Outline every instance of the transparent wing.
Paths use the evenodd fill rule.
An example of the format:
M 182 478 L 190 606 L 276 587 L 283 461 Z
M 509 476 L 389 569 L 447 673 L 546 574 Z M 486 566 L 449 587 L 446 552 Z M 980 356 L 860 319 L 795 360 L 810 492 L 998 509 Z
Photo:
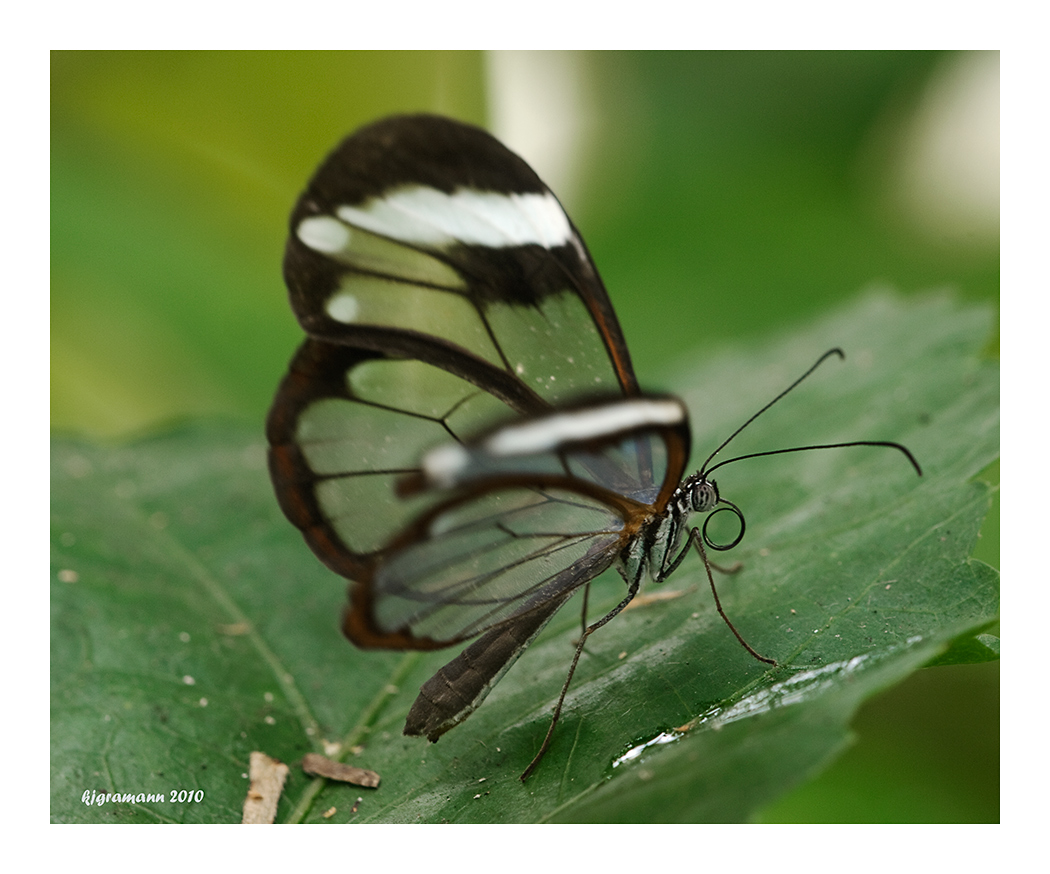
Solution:
M 688 457 L 690 441 L 687 410 L 678 397 L 650 395 L 573 407 L 547 415 L 499 426 L 467 445 L 446 445 L 427 454 L 423 461 L 423 475 L 401 484 L 401 493 L 408 494 L 428 485 L 446 488 L 502 477 L 548 481 L 562 477 L 604 490 L 612 501 L 622 497 L 660 511 L 677 485 Z
M 462 462 L 442 468 L 435 480 L 432 460 L 448 451 L 447 446 L 426 455 L 422 473 L 402 485 L 410 495 L 439 497 L 442 501 L 420 517 L 378 555 L 353 591 L 346 631 L 359 645 L 428 648 L 462 640 L 566 598 L 574 590 L 614 563 L 630 540 L 665 502 L 678 483 L 678 474 L 689 446 L 684 407 L 675 399 L 645 399 L 651 407 L 668 408 L 681 414 L 674 422 L 657 425 L 639 418 L 641 399 L 582 409 L 496 428 L 465 446 L 453 445 Z M 587 438 L 533 451 L 505 452 L 521 442 L 523 429 L 532 429 L 526 436 L 547 443 L 550 428 L 565 427 L 566 415 L 583 421 L 569 423 Z M 623 414 L 598 434 L 597 425 L 608 422 L 610 409 L 630 415 L 634 425 L 625 430 Z
M 564 600 L 567 594 L 614 563 L 626 536 L 625 520 L 601 501 L 566 489 L 509 487 L 464 496 L 425 516 L 354 591 L 346 630 L 354 641 L 366 646 L 437 647 L 467 639 L 546 603 Z
M 299 350 L 279 391 L 267 423 L 271 475 L 281 507 L 321 558 L 336 571 L 355 579 L 363 572 L 362 558 L 387 546 L 410 521 L 441 498 L 432 494 L 404 498 L 396 493 L 398 480 L 417 471 L 426 451 L 454 439 L 464 439 L 491 424 L 515 415 L 513 408 L 495 396 L 442 369 L 417 360 L 392 358 L 377 352 L 308 340 Z
M 380 121 L 348 138 L 323 162 L 293 211 L 284 267 L 293 307 L 309 338 L 297 353 L 275 399 L 267 425 L 272 479 L 282 508 L 327 566 L 355 580 L 366 572 L 371 556 L 386 547 L 411 520 L 444 498 L 434 493 L 403 498 L 396 489 L 400 478 L 417 471 L 424 452 L 451 439 L 462 442 L 496 423 L 544 414 L 554 408 L 591 396 L 624 397 L 638 392 L 626 347 L 609 300 L 582 241 L 552 194 L 525 163 L 482 130 L 441 118 L 413 115 Z
M 294 309 L 306 332 L 316 338 L 420 359 L 505 396 L 521 414 L 537 413 L 585 396 L 634 393 L 638 390 L 624 339 L 607 294 L 580 237 L 555 198 L 529 166 L 484 131 L 442 117 L 414 116 L 388 119 L 360 131 L 342 143 L 321 166 L 292 213 L 284 273 Z

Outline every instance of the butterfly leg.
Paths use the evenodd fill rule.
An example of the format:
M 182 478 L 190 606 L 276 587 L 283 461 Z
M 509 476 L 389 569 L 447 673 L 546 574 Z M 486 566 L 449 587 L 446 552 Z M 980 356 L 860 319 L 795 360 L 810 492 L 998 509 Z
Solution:
M 524 782 L 540 762 L 548 748 L 557 722 L 559 718 L 570 683 L 589 635 L 604 625 L 621 612 L 633 599 L 638 591 L 640 583 L 640 573 L 635 578 L 629 588 L 627 595 L 614 609 L 593 624 L 585 628 L 577 645 L 569 671 L 564 683 L 547 732 L 541 747 L 529 765 L 520 776 L 520 780 Z
M 581 638 L 586 636 L 587 630 L 587 613 L 590 583 L 587 583 L 584 587 L 582 603 L 581 618 Z
M 703 540 L 699 528 L 693 527 L 685 545 L 679 554 L 662 570 L 658 576 L 657 582 L 662 582 L 680 565 L 691 547 L 695 547 L 701 557 L 710 585 L 717 611 L 723 620 L 744 648 L 756 659 L 772 666 L 778 666 L 776 660 L 761 655 L 747 643 L 728 617 L 721 604 L 714 581 L 712 572 L 713 568 L 726 573 L 735 573 L 739 568 L 739 563 L 727 570 L 720 568 L 709 561 L 703 544 Z

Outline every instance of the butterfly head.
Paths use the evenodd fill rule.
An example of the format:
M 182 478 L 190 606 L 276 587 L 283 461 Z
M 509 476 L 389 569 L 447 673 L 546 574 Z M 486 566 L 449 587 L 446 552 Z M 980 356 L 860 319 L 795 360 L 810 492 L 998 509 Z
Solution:
M 701 470 L 692 474 L 682 481 L 673 498 L 677 513 L 682 519 L 692 513 L 708 513 L 702 527 L 703 539 L 707 546 L 718 551 L 730 549 L 737 545 L 743 537 L 745 526 L 744 518 L 740 510 L 735 505 L 721 497 L 716 482 Z M 739 530 L 735 538 L 729 543 L 717 543 L 708 536 L 707 527 L 712 518 L 722 511 L 732 512 L 739 519 Z
M 678 488 L 675 499 L 678 503 L 681 510 L 691 512 L 707 512 L 713 508 L 719 503 L 720 499 L 718 488 L 714 480 L 710 479 L 702 472 L 698 471 L 685 479 Z

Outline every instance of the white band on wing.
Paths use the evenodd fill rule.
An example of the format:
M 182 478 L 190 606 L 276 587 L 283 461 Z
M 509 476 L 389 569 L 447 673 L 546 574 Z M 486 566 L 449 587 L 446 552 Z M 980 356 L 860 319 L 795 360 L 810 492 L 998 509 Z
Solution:
M 394 190 L 361 206 L 340 206 L 335 210 L 338 217 L 349 224 L 404 243 L 428 246 L 445 246 L 455 242 L 499 248 L 535 244 L 550 248 L 565 245 L 573 236 L 570 223 L 556 198 L 549 192 L 539 193 L 507 194 L 463 188 L 450 194 L 426 186 L 413 186 Z
M 640 398 L 615 402 L 603 406 L 554 414 L 534 420 L 507 426 L 496 431 L 483 441 L 480 450 L 473 450 L 458 444 L 445 445 L 428 452 L 422 462 L 423 471 L 430 481 L 445 486 L 451 486 L 459 480 L 459 474 L 470 464 L 475 453 L 501 457 L 535 454 L 549 451 L 564 443 L 592 440 L 627 430 L 649 426 L 677 425 L 686 419 L 687 413 L 681 402 L 675 399 Z
M 495 455 L 510 455 L 536 453 L 551 450 L 563 442 L 597 439 L 606 435 L 638 427 L 677 424 L 685 419 L 686 412 L 680 401 L 669 399 L 643 399 L 618 402 L 604 406 L 556 414 L 532 421 L 507 426 L 493 433 L 483 444 L 485 449 Z

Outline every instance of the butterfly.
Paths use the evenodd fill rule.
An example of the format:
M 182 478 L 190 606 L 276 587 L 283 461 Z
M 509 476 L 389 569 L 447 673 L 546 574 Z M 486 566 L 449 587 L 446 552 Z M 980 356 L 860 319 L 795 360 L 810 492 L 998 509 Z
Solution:
M 695 547 L 715 588 L 705 548 L 729 549 L 744 536 L 744 517 L 709 477 L 714 468 L 741 458 L 818 448 L 801 446 L 710 463 L 735 435 L 839 349 L 828 353 L 720 445 L 697 472 L 684 477 L 691 450 L 688 410 L 677 397 L 641 392 L 615 312 L 581 236 L 550 189 L 524 161 L 485 131 L 445 117 L 411 114 L 381 119 L 346 138 L 322 163 L 292 211 L 283 269 L 294 313 L 307 334 L 277 392 L 267 423 L 270 474 L 281 508 L 325 566 L 352 581 L 342 630 L 359 647 L 428 651 L 475 640 L 423 685 L 407 716 L 404 732 L 435 740 L 468 717 L 559 609 L 600 573 L 615 566 L 628 587 L 617 606 L 584 628 L 543 745 L 521 778 L 525 780 L 547 749 L 585 640 L 629 604 L 645 578 L 664 581 Z M 736 539 L 718 544 L 708 536 L 707 525 L 718 511 L 731 511 L 740 522 Z M 905 447 L 881 440 L 845 444 L 891 446 L 919 465 Z M 757 657 L 725 616 L 715 594 L 717 609 L 743 644 Z M 690 516 L 706 513 L 703 527 L 690 527 Z

